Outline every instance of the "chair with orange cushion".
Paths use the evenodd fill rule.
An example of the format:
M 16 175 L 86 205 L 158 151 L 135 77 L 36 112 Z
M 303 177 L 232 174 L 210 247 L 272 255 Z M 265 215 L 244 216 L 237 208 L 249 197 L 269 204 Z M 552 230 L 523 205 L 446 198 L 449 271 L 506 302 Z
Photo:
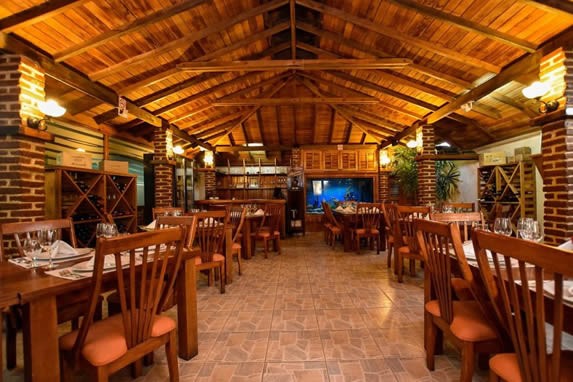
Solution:
M 269 203 L 265 206 L 263 218 L 257 230 L 252 234 L 255 241 L 259 240 L 263 240 L 265 258 L 268 258 L 268 242 L 272 240 L 274 244 L 277 254 L 280 254 L 280 235 L 283 205 L 276 203 Z
M 98 238 L 92 279 L 90 302 L 85 312 L 80 328 L 60 337 L 59 342 L 61 357 L 62 381 L 72 380 L 71 374 L 75 369 L 86 368 L 95 380 L 99 382 L 107 381 L 109 376 L 124 367 L 139 360 L 147 354 L 160 347 L 165 346 L 170 381 L 178 381 L 178 374 L 176 334 L 176 322 L 171 318 L 161 314 L 164 305 L 172 293 L 182 258 L 185 233 L 183 228 L 171 228 L 109 239 Z M 109 280 L 110 276 L 115 278 L 121 306 L 121 313 L 96 322 L 93 319 L 104 279 Z M 111 262 L 115 263 L 116 274 L 104 276 L 104 264 Z
M 333 249 L 335 244 L 337 238 L 341 236 L 343 231 L 343 227 L 341 223 L 335 217 L 330 206 L 327 202 L 322 202 L 323 209 L 327 222 L 325 226 L 327 234 L 327 244 L 331 245 Z
M 382 214 L 381 205 L 380 203 L 358 203 L 356 207 L 355 220 L 358 224 L 352 231 L 352 235 L 355 242 L 356 252 L 360 254 L 360 240 L 365 237 L 372 248 L 372 240 L 376 241 L 376 248 L 377 254 L 379 254 L 380 246 L 380 219 Z
M 387 253 L 387 265 L 390 270 L 392 262 L 391 261 L 392 255 L 395 250 L 394 229 L 394 224 L 396 212 L 396 204 L 383 202 L 382 204 L 382 208 L 385 233 Z
M 459 230 L 457 225 L 420 219 L 415 221 L 416 235 L 420 252 L 425 261 L 425 301 L 424 332 L 427 368 L 434 371 L 434 357 L 438 341 L 438 330 L 447 336 L 450 342 L 461 351 L 461 372 L 460 381 L 465 382 L 471 381 L 474 374 L 476 355 L 482 353 L 489 354 L 498 352 L 502 350 L 502 344 L 499 333 L 499 329 L 484 312 L 479 300 L 459 301 L 454 300 L 451 286 L 452 272 L 452 256 L 462 250 Z
M 415 261 L 425 261 L 419 251 L 415 233 L 414 224 L 414 219 L 426 218 L 430 212 L 430 207 L 424 206 L 405 206 L 397 205 L 394 223 L 395 259 L 395 272 L 397 275 L 399 284 L 403 282 L 403 267 L 404 259 L 407 258 L 410 260 L 410 272 L 411 276 L 415 276 Z
M 200 249 L 201 263 L 195 267 L 198 271 L 209 270 L 208 286 L 213 285 L 213 274 L 215 270 L 220 282 L 220 292 L 222 295 L 225 291 L 225 259 L 223 246 L 227 224 L 227 215 L 226 211 L 207 211 L 194 214 L 198 219 L 196 238 L 196 243 Z
M 241 252 L 242 248 L 241 243 L 243 226 L 245 222 L 247 210 L 245 206 L 240 208 L 231 208 L 229 214 L 229 224 L 231 224 L 233 228 L 232 249 L 232 254 L 233 258 L 237 257 L 238 267 L 238 274 L 242 276 L 241 265 Z
M 571 319 L 564 316 L 564 296 L 569 295 L 563 280 L 573 280 L 573 255 L 569 251 L 530 241 L 504 236 L 477 229 L 472 238 L 481 276 L 495 313 L 513 344 L 514 353 L 503 353 L 490 358 L 490 381 L 529 381 L 533 382 L 558 381 L 573 381 L 573 351 L 566 350 L 563 341 L 564 322 Z M 548 297 L 548 293 L 554 297 Z

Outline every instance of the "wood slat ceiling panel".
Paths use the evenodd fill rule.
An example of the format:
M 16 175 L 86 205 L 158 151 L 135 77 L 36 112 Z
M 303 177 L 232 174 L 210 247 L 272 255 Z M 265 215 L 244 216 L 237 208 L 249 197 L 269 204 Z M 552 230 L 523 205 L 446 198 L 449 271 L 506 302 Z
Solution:
M 313 142 L 314 109 L 313 105 L 297 105 L 294 107 L 296 130 L 296 139 L 297 143 L 303 145 L 308 144 L 312 144 Z
M 278 117 L 277 122 L 279 126 L 280 140 L 284 145 L 291 145 L 295 144 L 294 137 L 294 121 L 293 114 L 294 110 L 293 106 L 289 105 L 277 106 L 278 113 Z
M 5 18 L 12 15 L 33 7 L 42 3 L 42 0 L 9 0 L 7 1 L 3 1 L 0 5 L 0 18 Z
M 316 106 L 314 111 L 315 119 L 313 122 L 313 133 L 314 137 L 313 139 L 313 143 L 318 144 L 329 144 L 330 141 L 331 131 L 332 109 L 327 105 L 314 105 Z
M 275 107 L 262 107 L 259 112 L 261 119 L 263 122 L 263 126 L 258 126 L 263 129 L 262 134 L 262 142 L 267 146 L 279 145 L 280 143 L 278 132 L 277 117 Z

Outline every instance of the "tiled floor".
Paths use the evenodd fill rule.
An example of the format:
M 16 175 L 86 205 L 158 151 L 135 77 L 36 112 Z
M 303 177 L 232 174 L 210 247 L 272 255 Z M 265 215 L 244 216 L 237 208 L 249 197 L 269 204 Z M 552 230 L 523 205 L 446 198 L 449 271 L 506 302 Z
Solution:
M 260 253 L 254 259 L 244 262 L 244 273 L 231 284 L 224 295 L 220 295 L 216 287 L 199 286 L 199 355 L 190 361 L 179 360 L 181 381 L 417 381 L 456 381 L 459 377 L 459 355 L 448 347 L 444 355 L 436 357 L 436 371 L 430 373 L 425 366 L 423 343 L 423 297 L 420 277 L 413 279 L 406 276 L 404 284 L 398 284 L 394 276 L 386 267 L 386 255 L 364 250 L 361 254 L 343 253 L 339 244 L 334 251 L 324 244 L 319 234 L 308 234 L 304 237 L 290 238 L 283 241 L 282 255 L 271 254 L 267 260 Z M 155 366 L 145 370 L 145 375 L 137 381 L 167 381 L 167 370 L 162 353 L 157 353 Z M 6 375 L 5 381 L 22 381 L 21 369 Z M 473 381 L 486 381 L 488 372 L 479 370 Z M 111 381 L 129 380 L 129 374 L 125 371 L 116 376 Z

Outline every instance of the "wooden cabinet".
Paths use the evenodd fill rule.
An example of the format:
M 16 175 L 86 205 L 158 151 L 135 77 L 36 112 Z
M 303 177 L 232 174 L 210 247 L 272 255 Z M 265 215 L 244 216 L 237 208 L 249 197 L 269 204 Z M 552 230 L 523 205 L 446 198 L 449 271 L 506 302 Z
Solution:
M 510 217 L 515 225 L 519 217 L 535 217 L 536 213 L 536 194 L 535 175 L 533 162 L 529 161 L 523 161 L 504 165 L 488 166 L 483 166 L 478 169 L 479 183 L 479 202 L 480 208 L 484 215 L 488 220 L 492 220 L 499 214 Z
M 95 230 L 97 223 L 105 222 L 108 214 L 112 216 L 120 232 L 135 232 L 137 225 L 136 175 L 109 173 L 103 171 L 58 167 L 46 171 L 46 217 L 51 218 L 72 218 L 79 246 L 91 247 L 95 246 Z
M 287 197 L 286 213 L 287 231 L 289 234 L 300 233 L 305 233 L 305 197 L 303 189 L 292 189 L 288 190 Z
M 377 171 L 377 166 L 376 149 L 343 149 L 341 150 L 327 149 L 321 150 L 304 150 L 302 154 L 304 171 L 350 171 L 354 172 L 359 171 Z
M 216 181 L 217 194 L 220 199 L 273 199 L 274 189 L 278 187 L 282 190 L 284 197 L 287 187 L 287 167 L 261 163 L 249 165 L 237 166 L 222 168 L 217 168 Z

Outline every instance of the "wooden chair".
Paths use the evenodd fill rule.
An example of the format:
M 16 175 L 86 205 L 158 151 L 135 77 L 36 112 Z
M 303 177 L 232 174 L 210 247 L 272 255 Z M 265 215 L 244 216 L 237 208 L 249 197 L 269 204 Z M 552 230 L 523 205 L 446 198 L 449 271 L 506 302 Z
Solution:
M 499 354 L 490 359 L 490 380 L 545 382 L 546 381 L 573 381 L 573 352 L 564 350 L 562 341 L 564 317 L 563 279 L 573 279 L 573 257 L 571 252 L 546 245 L 515 238 L 502 236 L 478 229 L 473 236 L 473 242 L 481 276 L 494 311 L 511 340 L 515 352 Z M 553 298 L 550 303 L 544 289 L 549 285 L 553 291 Z M 552 327 L 544 325 L 551 321 Z M 547 345 L 552 342 L 549 352 Z
M 0 225 L 0 261 L 5 261 L 8 256 L 4 253 L 7 241 L 12 240 L 15 245 L 17 256 L 25 256 L 23 248 L 23 243 L 25 239 L 29 234 L 40 230 L 53 229 L 57 230 L 56 239 L 61 240 L 65 236 L 72 247 L 77 247 L 77 243 L 73 223 L 70 217 L 67 219 L 55 219 L 30 222 L 23 222 L 5 223 Z M 18 329 L 21 325 L 19 324 L 21 312 L 16 308 L 12 308 L 2 312 L 6 325 L 6 365 L 9 370 L 16 367 L 16 337 Z M 72 321 L 72 326 L 77 327 L 78 323 L 78 319 L 82 314 L 84 307 L 87 302 L 84 297 L 71 293 L 58 298 L 58 323 Z M 101 319 L 101 298 L 96 317 Z
M 355 221 L 359 222 L 357 227 L 352 230 L 352 235 L 355 242 L 356 251 L 359 255 L 360 251 L 360 242 L 361 238 L 366 238 L 368 241 L 370 249 L 372 246 L 372 240 L 376 241 L 376 248 L 377 254 L 379 254 L 380 244 L 380 219 L 382 214 L 381 205 L 380 203 L 357 203 L 356 210 Z
M 152 212 L 153 220 L 156 220 L 158 216 L 165 215 L 170 216 L 180 216 L 184 214 L 184 212 L 183 208 L 179 207 L 153 207 Z
M 475 212 L 475 203 L 471 202 L 444 202 L 442 205 L 442 212 L 446 209 L 451 208 L 452 209 L 454 213 L 471 212 Z
M 482 212 L 460 212 L 458 213 L 430 213 L 430 220 L 431 220 L 449 223 L 448 222 L 456 223 L 460 230 L 462 241 L 466 241 L 471 240 L 471 232 L 474 227 L 482 228 L 485 222 Z
M 498 329 L 488 318 L 484 313 L 484 309 L 477 300 L 467 301 L 454 301 L 451 287 L 452 273 L 452 255 L 457 255 L 462 250 L 459 230 L 457 225 L 427 220 L 415 220 L 416 236 L 420 252 L 425 261 L 425 293 L 429 300 L 425 303 L 424 332 L 427 368 L 434 371 L 434 360 L 439 330 L 460 350 L 462 359 L 460 381 L 465 382 L 471 381 L 474 373 L 476 354 L 483 353 L 488 354 L 501 351 L 502 347 Z
M 391 261 L 392 255 L 395 250 L 394 227 L 394 222 L 396 218 L 396 203 L 387 203 L 383 202 L 382 205 L 383 219 L 385 227 L 385 233 L 387 253 L 387 265 L 390 270 L 391 266 Z
M 90 303 L 84 313 L 84 319 L 79 329 L 60 337 L 62 381 L 71 381 L 71 372 L 80 368 L 87 368 L 95 381 L 102 382 L 107 381 L 109 375 L 138 360 L 159 347 L 165 346 L 170 381 L 178 381 L 178 372 L 176 334 L 176 323 L 171 317 L 161 315 L 164 304 L 169 300 L 174 288 L 177 273 L 182 261 L 182 251 L 185 232 L 183 228 L 173 228 L 108 239 L 100 238 L 97 241 Z M 103 272 L 105 256 L 113 256 L 116 266 L 116 282 L 121 305 L 121 313 L 97 322 L 93 320 L 104 277 Z M 136 255 L 136 248 L 144 249 Z
M 335 217 L 329 204 L 325 202 L 322 203 L 323 209 L 327 222 L 326 221 L 325 226 L 327 237 L 327 242 L 333 249 L 337 238 L 340 239 L 343 231 L 343 227 L 341 223 Z
M 282 217 L 282 206 L 277 203 L 267 203 L 264 209 L 265 213 L 261 222 L 255 233 L 252 234 L 256 244 L 256 240 L 262 240 L 264 244 L 264 250 L 265 258 L 268 258 L 268 242 L 272 240 L 274 241 L 275 252 L 280 255 L 280 233 Z
M 430 212 L 430 207 L 426 206 L 403 206 L 397 205 L 394 223 L 395 257 L 395 273 L 397 273 L 399 283 L 403 283 L 403 263 L 405 258 L 410 259 L 410 272 L 411 276 L 415 276 L 415 261 L 418 260 L 422 262 L 423 258 L 419 251 L 414 228 L 414 220 L 424 218 L 428 216 Z
M 196 241 L 200 249 L 200 253 L 201 263 L 195 267 L 198 271 L 209 270 L 208 283 L 209 286 L 213 285 L 214 271 L 216 272 L 220 282 L 220 294 L 225 293 L 225 262 L 224 249 L 223 245 L 227 226 L 227 215 L 225 211 L 209 211 L 198 213 L 194 215 L 198 218 L 198 226 L 196 236 Z
M 241 254 L 242 248 L 241 243 L 243 226 L 245 222 L 247 211 L 246 207 L 239 208 L 231 208 L 229 215 L 229 222 L 233 228 L 233 237 L 232 254 L 233 258 L 237 257 L 238 267 L 238 274 L 242 276 L 241 265 Z

